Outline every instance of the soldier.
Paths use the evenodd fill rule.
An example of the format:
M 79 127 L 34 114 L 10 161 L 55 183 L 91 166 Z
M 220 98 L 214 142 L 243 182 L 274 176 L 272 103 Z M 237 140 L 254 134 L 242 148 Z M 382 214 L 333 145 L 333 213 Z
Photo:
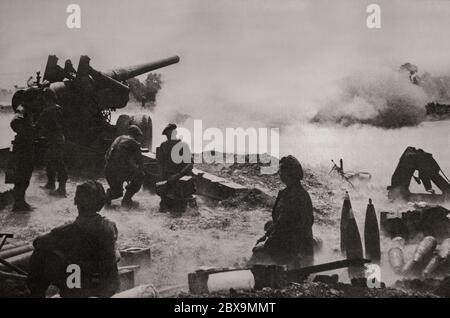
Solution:
M 157 160 L 161 168 L 161 173 L 162 179 L 167 181 L 166 186 L 157 193 L 161 196 L 160 208 L 160 212 L 165 212 L 168 210 L 179 212 L 184 210 L 186 203 L 180 196 L 180 194 L 177 188 L 177 181 L 184 176 L 190 174 L 193 167 L 191 155 L 191 152 L 188 145 L 176 137 L 177 133 L 175 124 L 168 124 L 161 133 L 166 136 L 167 140 L 163 142 L 157 150 Z M 177 156 L 179 158 L 174 158 L 173 156 Z
M 422 149 L 418 149 L 416 155 L 416 161 L 417 169 L 419 172 L 419 178 L 423 183 L 423 185 L 427 192 L 432 193 L 430 194 L 435 194 L 435 190 L 433 189 L 431 181 L 437 176 L 439 176 L 441 169 L 438 163 L 436 162 L 431 153 L 427 153 Z M 447 190 L 450 190 L 448 187 L 447 185 Z M 445 181 L 444 184 L 444 190 L 445 188 Z
M 258 240 L 257 244 L 253 250 L 253 255 L 249 263 L 252 264 L 270 264 L 287 265 L 292 268 L 308 266 L 313 264 L 313 235 L 312 231 L 313 221 L 313 209 L 311 200 L 309 194 L 302 186 L 300 182 L 303 178 L 303 170 L 301 165 L 295 157 L 291 156 L 287 156 L 280 159 L 280 179 L 287 187 L 280 191 L 277 197 L 272 213 L 272 223 L 268 227 L 265 236 Z
M 143 134 L 140 128 L 132 124 L 128 129 L 128 135 L 124 135 L 117 137 L 108 150 L 105 157 L 106 161 L 105 172 L 106 179 L 110 187 L 107 191 L 107 204 L 111 204 L 111 200 L 119 198 L 123 196 L 122 203 L 122 206 L 129 207 L 133 205 L 132 199 L 133 195 L 139 191 L 142 185 L 144 176 L 143 169 L 143 163 L 141 155 L 141 150 L 139 140 L 142 138 Z M 123 195 L 123 182 L 127 182 L 125 195 Z
M 31 112 L 26 111 L 21 105 L 16 108 L 16 114 L 10 124 L 11 128 L 16 134 L 13 143 L 13 149 L 12 156 L 14 167 L 14 202 L 13 211 L 21 212 L 24 211 L 31 211 L 32 207 L 25 201 L 25 194 L 30 182 L 33 170 L 34 158 L 34 129 Z
M 44 108 L 37 123 L 38 128 L 41 137 L 45 139 L 47 147 L 45 155 L 45 160 L 47 176 L 48 180 L 46 185 L 42 187 L 53 191 L 50 194 L 58 196 L 66 196 L 66 184 L 68 177 L 64 156 L 65 138 L 63 130 L 62 108 L 56 104 L 56 96 L 54 92 L 48 88 L 44 88 L 43 94 Z M 59 185 L 58 189 L 55 192 L 55 181 L 57 177 Z
M 56 228 L 46 234 L 35 239 L 33 243 L 35 249 L 30 260 L 30 270 L 27 282 L 32 297 L 45 297 L 46 290 L 52 284 L 59 288 L 61 296 L 74 298 L 87 297 L 110 297 L 118 290 L 119 282 L 117 262 L 119 253 L 116 248 L 118 233 L 115 223 L 98 214 L 104 205 L 106 200 L 104 188 L 99 182 L 89 181 L 77 186 L 74 202 L 78 209 L 78 217 L 71 223 Z M 70 279 L 69 275 L 75 275 L 80 274 L 79 278 Z M 80 284 L 74 287 L 68 283 L 74 283 L 78 280 Z M 75 266 L 79 266 L 79 270 L 73 270 Z

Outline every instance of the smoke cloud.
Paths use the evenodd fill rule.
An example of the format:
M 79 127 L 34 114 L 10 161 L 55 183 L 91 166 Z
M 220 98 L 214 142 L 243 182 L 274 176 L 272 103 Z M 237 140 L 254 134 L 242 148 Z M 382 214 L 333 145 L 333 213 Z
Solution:
M 380 70 L 370 70 L 367 72 L 360 72 L 348 76 L 339 83 L 340 88 L 339 93 L 321 107 L 311 121 L 318 123 L 337 123 L 346 126 L 357 124 L 366 124 L 386 128 L 398 128 L 408 126 L 415 126 L 421 123 L 425 118 L 425 104 L 430 101 L 430 97 L 422 87 L 412 84 L 409 79 L 404 73 L 385 68 Z

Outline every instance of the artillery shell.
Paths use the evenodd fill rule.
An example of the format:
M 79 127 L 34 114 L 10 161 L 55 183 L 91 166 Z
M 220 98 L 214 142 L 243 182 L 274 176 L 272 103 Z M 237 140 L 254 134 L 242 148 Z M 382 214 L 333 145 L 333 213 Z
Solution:
M 404 266 L 404 255 L 402 249 L 398 247 L 393 247 L 395 248 L 391 248 L 388 252 L 388 257 L 389 263 L 391 267 L 396 274 L 401 274 Z
M 417 247 L 413 257 L 405 266 L 403 270 L 404 273 L 407 274 L 420 269 L 420 267 L 425 266 L 432 256 L 433 253 L 437 246 L 437 242 L 435 238 L 431 236 L 426 236 Z
M 18 255 L 28 252 L 32 250 L 33 250 L 33 246 L 30 244 L 27 244 L 23 245 L 15 247 L 0 251 L 0 258 L 5 259 Z
M 369 199 L 369 203 L 367 206 L 365 222 L 364 233 L 365 250 L 366 254 L 366 258 L 370 260 L 374 263 L 380 263 L 381 258 L 380 241 L 380 233 L 378 223 L 374 206 L 371 199 Z
M 405 239 L 399 236 L 398 236 L 392 239 L 392 247 L 398 247 L 403 248 L 405 245 Z
M 341 215 L 340 230 L 340 242 L 341 254 L 345 256 L 346 254 L 346 242 L 348 223 L 349 214 L 352 208 L 348 192 L 346 192 L 344 198 Z
M 343 239 L 344 247 L 345 247 L 344 252 L 348 259 L 363 258 L 363 248 L 361 238 L 355 218 L 351 207 L 351 203 L 347 192 L 346 195 L 343 210 L 343 216 L 348 216 L 344 221 L 344 229 L 345 231 L 341 237 Z M 357 278 L 364 277 L 364 270 L 360 267 L 348 267 L 349 278 Z M 348 210 L 344 211 L 344 208 Z
M 441 244 L 439 248 L 438 254 L 440 257 L 441 258 L 446 261 L 450 260 L 450 238 L 446 238 Z
M 29 264 L 33 251 L 29 251 L 27 252 L 22 254 L 16 255 L 5 260 L 7 261 L 11 264 L 16 266 L 26 271 L 28 271 Z M 8 272 L 12 270 L 8 267 L 2 264 L 0 264 L 0 271 L 4 271 Z
M 423 276 L 428 277 L 430 276 L 441 268 L 444 264 L 450 260 L 450 238 L 444 240 L 440 246 L 439 249 L 436 254 L 432 257 L 430 261 L 426 267 L 423 272 Z
M 440 266 L 442 262 L 441 257 L 440 259 L 439 255 L 434 255 L 423 271 L 422 274 L 424 277 L 430 277 Z

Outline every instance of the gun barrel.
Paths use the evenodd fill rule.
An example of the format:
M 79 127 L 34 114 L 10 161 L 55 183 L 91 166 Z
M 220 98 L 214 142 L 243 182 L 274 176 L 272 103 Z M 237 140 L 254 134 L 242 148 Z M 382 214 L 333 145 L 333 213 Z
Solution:
M 113 89 L 115 89 L 128 95 L 129 91 L 129 87 L 125 85 L 118 81 L 113 78 L 109 77 L 109 76 L 97 71 L 92 68 L 89 69 L 89 74 L 104 87 L 109 87 Z
M 120 82 L 146 73 L 158 69 L 174 64 L 178 63 L 181 59 L 177 56 L 173 56 L 165 59 L 159 60 L 155 62 L 141 64 L 129 67 L 115 69 L 104 73 L 106 75 Z

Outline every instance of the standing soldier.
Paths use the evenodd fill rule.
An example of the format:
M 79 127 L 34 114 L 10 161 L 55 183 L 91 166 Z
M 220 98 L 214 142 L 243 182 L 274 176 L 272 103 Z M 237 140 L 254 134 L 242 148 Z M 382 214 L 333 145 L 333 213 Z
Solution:
M 13 143 L 13 149 L 12 156 L 14 167 L 14 202 L 13 211 L 22 212 L 31 211 L 32 207 L 25 201 L 25 194 L 30 182 L 33 170 L 34 158 L 34 130 L 32 118 L 32 114 L 24 109 L 25 108 L 21 105 L 16 108 L 16 114 L 10 124 L 11 128 L 16 134 Z
M 166 186 L 161 190 L 156 192 L 161 196 L 160 208 L 160 212 L 173 211 L 177 212 L 185 210 L 186 203 L 183 197 L 180 197 L 180 194 L 177 188 L 177 183 L 182 177 L 191 173 L 193 167 L 191 155 L 191 152 L 188 145 L 176 137 L 177 133 L 175 124 L 170 124 L 165 127 L 162 134 L 166 136 L 167 140 L 163 142 L 157 150 L 157 160 L 161 168 L 162 179 L 167 181 Z
M 30 270 L 27 281 L 32 297 L 45 297 L 46 290 L 52 284 L 59 288 L 61 296 L 70 298 L 93 297 L 110 297 L 118 290 L 119 280 L 117 262 L 119 254 L 116 245 L 118 232 L 115 224 L 98 213 L 104 205 L 106 200 L 104 188 L 99 182 L 89 181 L 77 186 L 74 202 L 78 209 L 78 217 L 71 223 L 55 228 L 50 232 L 35 239 L 33 243 L 34 251 L 30 260 Z M 74 275 L 74 267 L 68 272 L 68 265 L 78 266 L 78 272 L 81 276 L 78 288 L 74 286 L 68 286 L 69 275 Z
M 110 187 L 107 191 L 107 204 L 111 204 L 111 200 L 119 198 L 123 196 L 122 205 L 126 207 L 132 207 L 133 204 L 132 199 L 133 195 L 139 191 L 142 185 L 144 177 L 143 170 L 143 163 L 141 155 L 141 150 L 139 141 L 143 135 L 141 129 L 135 125 L 131 125 L 128 129 L 128 135 L 124 135 L 117 137 L 108 150 L 105 157 L 106 162 L 105 171 L 105 177 Z M 123 182 L 127 182 L 125 195 L 123 195 Z
M 300 182 L 303 178 L 303 170 L 301 165 L 295 157 L 291 156 L 287 156 L 280 159 L 280 179 L 287 187 L 280 191 L 277 197 L 272 213 L 273 223 L 266 229 L 266 235 L 258 241 L 257 245 L 253 250 L 253 255 L 249 263 L 252 264 L 267 264 L 274 263 L 280 265 L 286 265 L 292 268 L 308 266 L 313 264 L 313 245 L 314 245 L 312 228 L 313 224 L 313 209 L 311 200 L 309 194 L 303 187 Z
M 44 88 L 43 95 L 44 107 L 37 124 L 40 134 L 45 140 L 47 147 L 45 155 L 45 160 L 47 176 L 48 180 L 46 185 L 42 187 L 53 191 L 50 194 L 58 196 L 66 196 L 66 184 L 68 177 L 64 156 L 65 138 L 63 130 L 62 108 L 56 104 L 56 96 L 54 92 L 48 88 Z M 58 189 L 55 192 L 55 183 L 57 177 L 59 185 Z

